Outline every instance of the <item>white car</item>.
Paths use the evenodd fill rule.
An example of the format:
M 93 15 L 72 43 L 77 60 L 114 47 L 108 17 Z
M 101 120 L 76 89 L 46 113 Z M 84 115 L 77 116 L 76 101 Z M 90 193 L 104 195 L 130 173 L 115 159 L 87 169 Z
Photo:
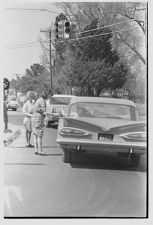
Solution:
M 18 102 L 15 100 L 10 100 L 9 102 L 8 100 L 7 107 L 7 108 L 12 110 L 15 111 L 18 109 Z
M 46 112 L 45 125 L 47 127 L 52 126 L 50 125 L 54 123 L 58 123 L 60 117 L 66 116 L 67 114 L 67 112 L 68 106 L 72 98 L 73 98 L 77 97 L 73 95 L 59 95 L 55 94 L 47 100 Z
M 98 97 L 78 97 L 72 100 L 68 107 L 68 112 L 66 117 L 62 117 L 59 122 L 58 127 L 57 138 L 57 142 L 63 151 L 63 159 L 65 163 L 72 163 L 74 158 L 73 155 L 78 154 L 82 155 L 85 154 L 117 154 L 124 157 L 128 157 L 130 160 L 131 166 L 138 166 L 141 155 L 147 154 L 147 129 L 146 122 L 139 120 L 137 109 L 135 104 L 131 101 L 123 99 L 108 98 Z

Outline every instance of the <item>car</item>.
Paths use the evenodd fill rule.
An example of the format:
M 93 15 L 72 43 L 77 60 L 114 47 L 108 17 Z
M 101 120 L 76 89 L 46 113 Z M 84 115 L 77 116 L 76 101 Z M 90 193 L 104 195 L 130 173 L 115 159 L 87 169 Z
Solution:
M 7 104 L 7 109 L 11 109 L 12 111 L 16 111 L 18 108 L 18 102 L 14 99 L 10 100 L 9 100 Z
M 70 104 L 69 104 L 67 116 L 61 118 L 58 125 L 57 140 L 56 140 L 58 144 L 63 151 L 63 160 L 65 163 L 69 163 L 73 162 L 72 157 L 74 160 L 73 154 L 98 154 L 116 154 L 122 156 L 128 157 L 130 162 L 131 166 L 139 166 L 140 156 L 146 153 L 146 124 L 144 121 L 140 121 L 135 103 L 129 100 L 123 99 L 96 97 L 78 97 L 73 99 L 72 99 Z
M 55 94 L 47 100 L 46 109 L 46 113 L 45 122 L 44 122 L 46 127 L 50 127 L 53 124 L 57 124 L 59 120 L 59 118 L 66 115 L 67 113 L 68 106 L 70 102 L 70 100 L 77 96 L 71 95 L 61 95 Z

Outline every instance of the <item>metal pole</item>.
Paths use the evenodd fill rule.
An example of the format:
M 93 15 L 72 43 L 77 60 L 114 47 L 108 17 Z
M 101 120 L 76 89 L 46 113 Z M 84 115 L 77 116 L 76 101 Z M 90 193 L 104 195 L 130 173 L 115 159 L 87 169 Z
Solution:
M 50 85 L 51 91 L 53 86 L 52 77 L 52 62 L 51 51 L 52 53 L 51 44 L 52 44 L 51 39 L 51 29 L 48 31 L 43 31 L 41 28 L 40 32 L 48 32 L 49 34 L 49 61 L 50 67 L 49 65 L 50 69 Z
M 49 47 L 50 61 L 50 77 L 51 75 L 50 79 L 51 91 L 53 86 L 52 81 L 52 63 L 51 50 L 52 52 L 51 47 L 51 29 L 49 32 Z
M 7 98 L 5 94 L 5 90 L 3 86 L 3 111 L 4 125 L 4 132 L 7 132 L 8 128 L 8 117 L 7 108 L 6 104 Z

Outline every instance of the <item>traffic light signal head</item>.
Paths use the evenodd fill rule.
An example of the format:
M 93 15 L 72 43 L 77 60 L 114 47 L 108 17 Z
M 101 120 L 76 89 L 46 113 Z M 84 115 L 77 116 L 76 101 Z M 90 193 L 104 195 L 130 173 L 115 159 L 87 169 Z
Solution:
M 68 22 L 67 20 L 64 24 L 64 38 L 69 38 L 70 37 L 71 27 L 69 20 Z
M 7 78 L 3 78 L 3 84 L 4 90 L 8 90 L 10 86 L 10 83 L 8 79 Z
M 58 38 L 58 22 L 55 22 L 55 37 Z
M 57 22 L 56 20 L 55 25 L 55 33 L 56 39 L 63 38 L 63 25 L 62 21 Z
M 67 21 L 65 23 L 65 33 L 69 34 L 71 29 L 70 28 L 70 23 L 71 22 Z

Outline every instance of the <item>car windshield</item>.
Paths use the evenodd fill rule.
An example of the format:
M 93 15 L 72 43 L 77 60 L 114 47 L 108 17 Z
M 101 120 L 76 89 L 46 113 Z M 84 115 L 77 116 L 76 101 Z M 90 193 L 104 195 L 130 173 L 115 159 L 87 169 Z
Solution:
M 74 117 L 85 117 L 102 118 L 106 118 L 119 119 L 132 120 L 131 115 L 131 111 L 130 106 L 117 104 L 99 103 L 94 103 L 96 102 L 87 103 L 84 102 L 80 103 L 76 103 L 72 105 L 71 106 L 69 113 L 69 116 Z
M 72 97 L 51 97 L 49 100 L 50 104 L 61 105 L 69 105 L 71 98 Z

